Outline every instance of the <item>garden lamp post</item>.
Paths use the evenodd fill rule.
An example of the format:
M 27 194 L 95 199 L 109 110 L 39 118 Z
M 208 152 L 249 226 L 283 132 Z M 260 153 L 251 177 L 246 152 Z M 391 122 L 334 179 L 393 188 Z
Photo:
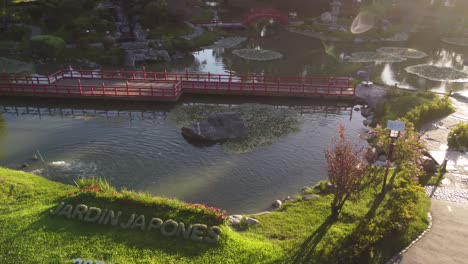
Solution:
M 386 166 L 384 176 L 381 193 L 383 195 L 385 192 L 385 190 L 387 179 L 388 174 L 391 161 L 392 161 L 394 149 L 396 144 L 395 141 L 400 135 L 400 131 L 404 131 L 405 127 L 405 123 L 404 122 L 388 120 L 387 123 L 387 127 L 390 131 L 389 130 L 390 143 L 386 161 Z

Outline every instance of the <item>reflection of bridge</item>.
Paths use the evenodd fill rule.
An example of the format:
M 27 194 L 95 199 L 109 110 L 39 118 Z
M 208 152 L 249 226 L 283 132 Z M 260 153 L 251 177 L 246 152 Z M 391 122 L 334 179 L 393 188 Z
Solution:
M 259 9 L 254 9 L 243 17 L 242 21 L 223 21 L 218 19 L 214 19 L 207 21 L 196 21 L 195 24 L 199 26 L 209 27 L 232 28 L 244 28 L 251 24 L 259 19 L 266 18 L 272 19 L 276 21 L 285 26 L 289 24 L 289 17 L 286 13 L 270 8 L 257 8 Z
M 61 70 L 49 76 L 30 76 L 4 75 L 0 80 L 0 95 L 73 98 L 97 98 L 104 99 L 143 100 L 177 101 L 183 93 L 237 95 L 277 96 L 288 97 L 319 97 L 342 98 L 354 98 L 355 90 L 350 84 L 350 79 L 345 77 L 317 77 L 249 75 L 239 76 L 227 74 L 193 73 L 141 72 L 90 70 L 75 71 L 68 70 Z
M 154 105 L 140 110 L 133 108 L 116 110 L 123 105 L 112 105 L 102 108 L 96 109 L 96 107 L 92 107 L 88 104 L 84 105 L 79 103 L 71 106 L 56 106 L 56 102 L 53 103 L 54 107 L 44 107 L 43 104 L 38 105 L 34 102 L 13 104 L 11 102 L 7 105 L 0 101 L 0 114 L 4 114 L 16 116 L 36 116 L 40 119 L 49 116 L 57 116 L 64 118 L 84 119 L 84 120 L 97 118 L 106 119 L 141 120 L 150 120 L 156 122 L 167 120 L 170 110 L 169 108 L 166 109 L 154 108 Z M 305 116 L 320 113 L 335 115 L 345 112 L 352 114 L 353 107 L 347 104 L 339 105 L 334 104 L 330 105 L 319 105 L 315 104 L 311 105 L 276 105 L 275 103 L 274 107 L 295 110 L 301 115 Z M 236 107 L 238 104 L 213 104 L 209 103 L 206 105 L 219 105 L 232 107 Z

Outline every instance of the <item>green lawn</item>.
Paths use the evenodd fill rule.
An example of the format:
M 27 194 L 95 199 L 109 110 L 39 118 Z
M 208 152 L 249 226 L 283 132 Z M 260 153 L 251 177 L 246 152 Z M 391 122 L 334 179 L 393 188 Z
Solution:
M 286 203 L 281 210 L 269 214 L 257 217 L 260 221 L 259 226 L 247 228 L 239 232 L 232 231 L 225 223 L 221 225 L 223 233 L 218 244 L 210 244 L 173 237 L 164 237 L 157 232 L 153 233 L 88 223 L 77 220 L 71 220 L 50 214 L 49 210 L 56 207 L 61 201 L 76 204 L 80 202 L 92 206 L 117 208 L 126 213 L 131 212 L 153 214 L 160 218 L 172 217 L 173 220 L 187 223 L 191 221 L 200 222 L 206 218 L 182 214 L 178 208 L 174 212 L 159 210 L 152 211 L 146 202 L 135 193 L 135 201 L 126 203 L 119 202 L 122 195 L 117 195 L 114 199 L 109 195 L 82 195 L 76 187 L 50 181 L 31 174 L 0 168 L 0 263 L 71 263 L 72 259 L 77 258 L 116 263 L 308 263 L 336 263 L 353 253 L 360 259 L 366 259 L 366 250 L 354 252 L 354 241 L 362 231 L 361 227 L 373 224 L 373 220 L 381 221 L 387 216 L 390 193 L 384 199 L 376 199 L 377 187 L 369 186 L 359 202 L 346 204 L 343 213 L 337 222 L 329 222 L 331 195 L 324 195 L 312 200 Z M 427 215 L 429 200 L 424 194 L 418 193 L 417 215 L 405 233 L 385 235 L 375 243 L 369 243 L 373 251 L 372 258 L 367 258 L 370 262 L 381 263 L 403 247 L 427 227 Z

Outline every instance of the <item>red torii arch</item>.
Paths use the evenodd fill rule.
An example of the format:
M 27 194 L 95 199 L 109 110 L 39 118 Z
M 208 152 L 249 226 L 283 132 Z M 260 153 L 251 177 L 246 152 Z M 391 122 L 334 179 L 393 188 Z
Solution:
M 276 20 L 281 24 L 284 25 L 288 25 L 289 23 L 289 18 L 288 14 L 277 10 L 272 8 L 259 8 L 253 10 L 248 14 L 244 17 L 243 22 L 246 25 L 248 25 L 260 18 L 272 18 Z

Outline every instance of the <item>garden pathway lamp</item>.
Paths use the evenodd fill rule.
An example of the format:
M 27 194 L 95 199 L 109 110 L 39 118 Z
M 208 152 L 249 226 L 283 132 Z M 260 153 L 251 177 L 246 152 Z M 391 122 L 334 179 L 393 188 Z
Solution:
M 389 136 L 391 140 L 390 142 L 389 149 L 387 154 L 386 165 L 382 187 L 381 194 L 384 194 L 390 165 L 392 158 L 395 145 L 396 145 L 395 140 L 399 137 L 400 133 L 401 132 L 405 130 L 405 122 L 389 120 L 387 122 L 387 129 L 389 129 Z

